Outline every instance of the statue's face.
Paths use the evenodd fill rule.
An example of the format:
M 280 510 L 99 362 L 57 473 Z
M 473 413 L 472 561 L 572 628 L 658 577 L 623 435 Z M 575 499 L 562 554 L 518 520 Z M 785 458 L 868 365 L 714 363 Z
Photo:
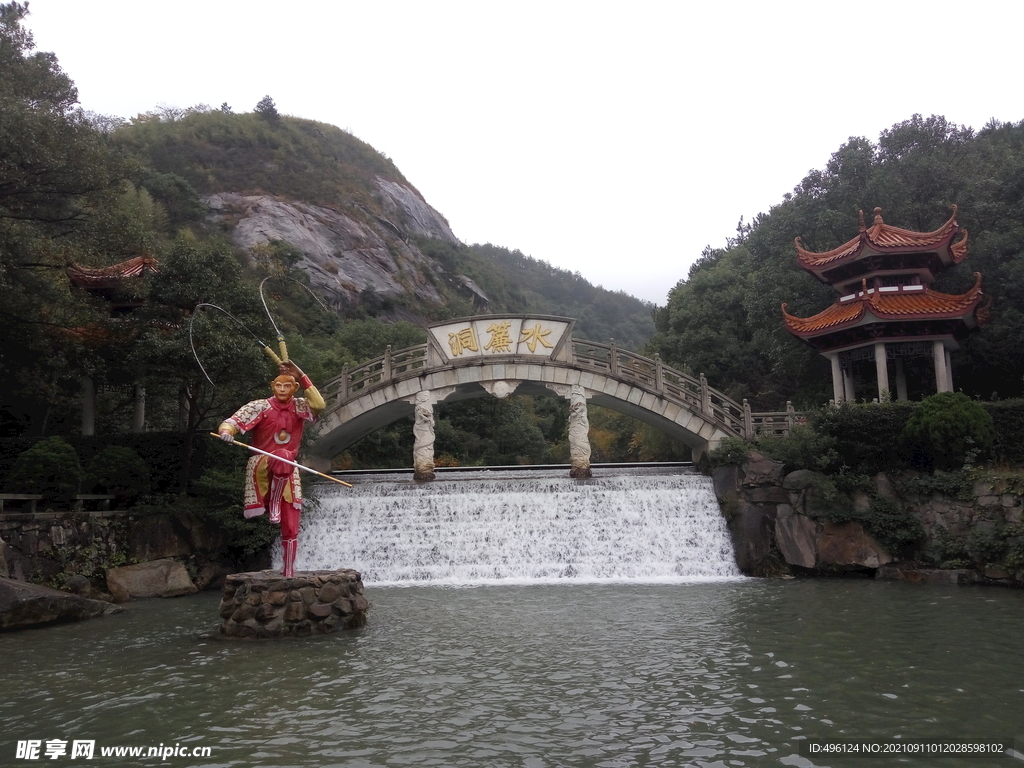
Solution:
M 271 382 L 271 388 L 274 396 L 280 403 L 286 403 L 291 400 L 298 388 L 298 384 L 294 377 L 290 375 L 280 375 Z

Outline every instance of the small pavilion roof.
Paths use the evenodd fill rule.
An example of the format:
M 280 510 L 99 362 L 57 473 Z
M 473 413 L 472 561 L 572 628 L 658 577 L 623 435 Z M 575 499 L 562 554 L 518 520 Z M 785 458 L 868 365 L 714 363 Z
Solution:
M 124 279 L 137 277 L 142 275 L 146 272 L 158 272 L 158 262 L 154 257 L 147 255 L 142 255 L 111 266 L 99 268 L 93 268 L 74 265 L 67 270 L 70 279 L 74 285 L 84 288 L 100 288 L 109 286 Z
M 873 225 L 866 227 L 863 211 L 859 211 L 859 234 L 843 245 L 825 252 L 813 252 L 804 248 L 799 237 L 794 240 L 799 265 L 823 280 L 821 272 L 863 257 L 878 254 L 896 253 L 937 252 L 943 263 L 948 265 L 959 264 L 967 255 L 968 230 L 960 228 L 957 222 L 957 206 L 953 204 L 951 217 L 939 228 L 931 232 L 917 232 L 892 226 L 884 223 L 881 208 L 875 207 Z M 954 243 L 954 239 L 959 232 L 963 234 L 963 238 Z
M 866 279 L 862 284 L 862 290 L 853 296 L 838 300 L 825 310 L 809 318 L 795 317 L 787 312 L 787 304 L 781 304 L 787 330 L 801 338 L 808 338 L 826 335 L 854 326 L 875 322 L 885 322 L 961 318 L 968 324 L 984 324 L 988 313 L 979 307 L 983 299 L 980 273 L 975 273 L 975 285 L 963 295 L 949 295 L 920 286 L 904 286 L 887 291 L 883 289 L 868 289 Z

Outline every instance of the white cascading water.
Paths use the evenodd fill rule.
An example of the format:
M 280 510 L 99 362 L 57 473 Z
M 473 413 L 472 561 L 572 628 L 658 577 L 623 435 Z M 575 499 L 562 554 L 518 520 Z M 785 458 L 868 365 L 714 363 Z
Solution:
M 453 584 L 628 581 L 648 582 L 718 580 L 740 577 L 729 536 L 709 479 L 695 474 L 618 474 L 579 482 L 553 473 L 498 471 L 443 475 L 431 484 L 412 484 L 407 476 L 361 477 L 352 489 L 318 486 L 303 511 L 296 570 L 355 568 L 367 584 Z M 274 558 L 280 565 L 280 544 Z

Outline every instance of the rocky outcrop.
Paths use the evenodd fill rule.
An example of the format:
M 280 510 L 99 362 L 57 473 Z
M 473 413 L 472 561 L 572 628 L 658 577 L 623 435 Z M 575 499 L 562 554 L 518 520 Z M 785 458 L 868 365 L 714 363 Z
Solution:
M 369 291 L 385 297 L 407 295 L 418 301 L 441 303 L 443 299 L 436 285 L 443 269 L 410 242 L 410 237 L 426 237 L 454 243 L 458 241 L 443 217 L 423 201 L 415 191 L 401 184 L 377 178 L 376 207 L 384 213 L 374 213 L 357 205 L 346 212 L 266 195 L 242 195 L 227 191 L 204 198 L 214 218 L 231 225 L 234 244 L 248 249 L 275 240 L 285 241 L 300 251 L 303 257 L 298 266 L 309 274 L 311 286 L 331 305 L 340 309 L 358 302 L 360 295 Z
M 752 452 L 740 467 L 720 467 L 714 471 L 713 478 L 716 492 L 726 515 L 733 538 L 738 567 L 746 574 L 765 575 L 772 571 L 775 552 L 788 565 L 810 570 L 838 570 L 873 571 L 893 559 L 858 521 L 835 522 L 824 516 L 835 509 L 835 500 L 824 499 L 818 490 L 824 486 L 818 473 L 802 470 L 784 476 L 782 463 L 771 461 L 758 452 Z
M 363 625 L 369 605 L 364 596 L 360 572 L 349 569 L 297 572 L 293 578 L 283 578 L 278 571 L 266 571 L 232 574 L 225 580 L 219 614 L 224 619 L 219 631 L 222 636 L 236 638 L 262 638 L 303 637 Z
M 183 564 L 168 558 L 139 564 L 109 569 L 106 575 L 108 590 L 116 602 L 123 602 L 137 598 L 174 597 L 194 593 L 198 591 Z
M 0 630 L 12 630 L 80 620 L 102 616 L 122 609 L 109 603 L 36 585 L 0 577 Z
M 718 467 L 713 474 L 715 489 L 732 534 L 739 568 L 749 575 L 771 575 L 791 568 L 824 573 L 851 571 L 919 583 L 1024 585 L 1024 506 L 1016 477 L 975 475 L 972 488 L 959 477 L 924 476 L 909 471 L 893 478 L 881 472 L 872 479 L 872 487 L 841 495 L 830 477 L 804 469 L 782 475 L 782 465 L 752 451 L 743 465 Z M 900 552 L 888 552 L 862 523 L 862 519 L 900 533 Z M 937 488 L 950 488 L 954 495 L 943 494 Z

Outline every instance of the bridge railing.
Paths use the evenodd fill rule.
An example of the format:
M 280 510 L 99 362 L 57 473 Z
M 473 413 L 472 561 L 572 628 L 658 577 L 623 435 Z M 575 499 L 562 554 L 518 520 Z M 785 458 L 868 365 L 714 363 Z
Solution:
M 617 347 L 613 341 L 607 344 L 582 340 L 572 340 L 573 364 L 578 368 L 592 371 L 637 384 L 642 388 L 666 397 L 712 419 L 727 431 L 749 440 L 762 436 L 784 436 L 805 419 L 787 403 L 787 411 L 753 413 L 745 399 L 742 404 L 709 386 L 703 374 L 696 377 L 664 365 L 657 354 L 653 359 Z M 350 369 L 346 366 L 340 375 L 328 381 L 322 388 L 322 393 L 329 406 L 340 405 L 352 398 L 404 379 L 418 376 L 427 369 L 428 344 L 420 344 L 393 352 L 389 345 L 382 356 Z
M 573 340 L 574 361 L 578 367 L 606 373 L 616 378 L 630 380 L 649 390 L 683 403 L 692 410 L 708 416 L 739 436 L 745 436 L 744 408 L 726 395 L 710 387 L 702 373 L 698 378 L 663 365 L 658 354 L 652 359 L 618 348 L 613 341 L 608 344 Z
M 328 381 L 323 388 L 323 395 L 328 404 L 340 404 L 352 397 L 386 385 L 395 381 L 419 375 L 427 366 L 427 343 L 392 352 L 389 344 L 384 355 L 351 369 L 345 366 L 340 375 Z
M 755 439 L 761 437 L 782 437 L 790 435 L 796 427 L 806 424 L 806 415 L 796 411 L 788 401 L 786 411 L 762 412 L 754 413 L 750 411 L 748 403 L 744 399 L 744 409 L 749 413 L 743 435 L 748 439 Z

